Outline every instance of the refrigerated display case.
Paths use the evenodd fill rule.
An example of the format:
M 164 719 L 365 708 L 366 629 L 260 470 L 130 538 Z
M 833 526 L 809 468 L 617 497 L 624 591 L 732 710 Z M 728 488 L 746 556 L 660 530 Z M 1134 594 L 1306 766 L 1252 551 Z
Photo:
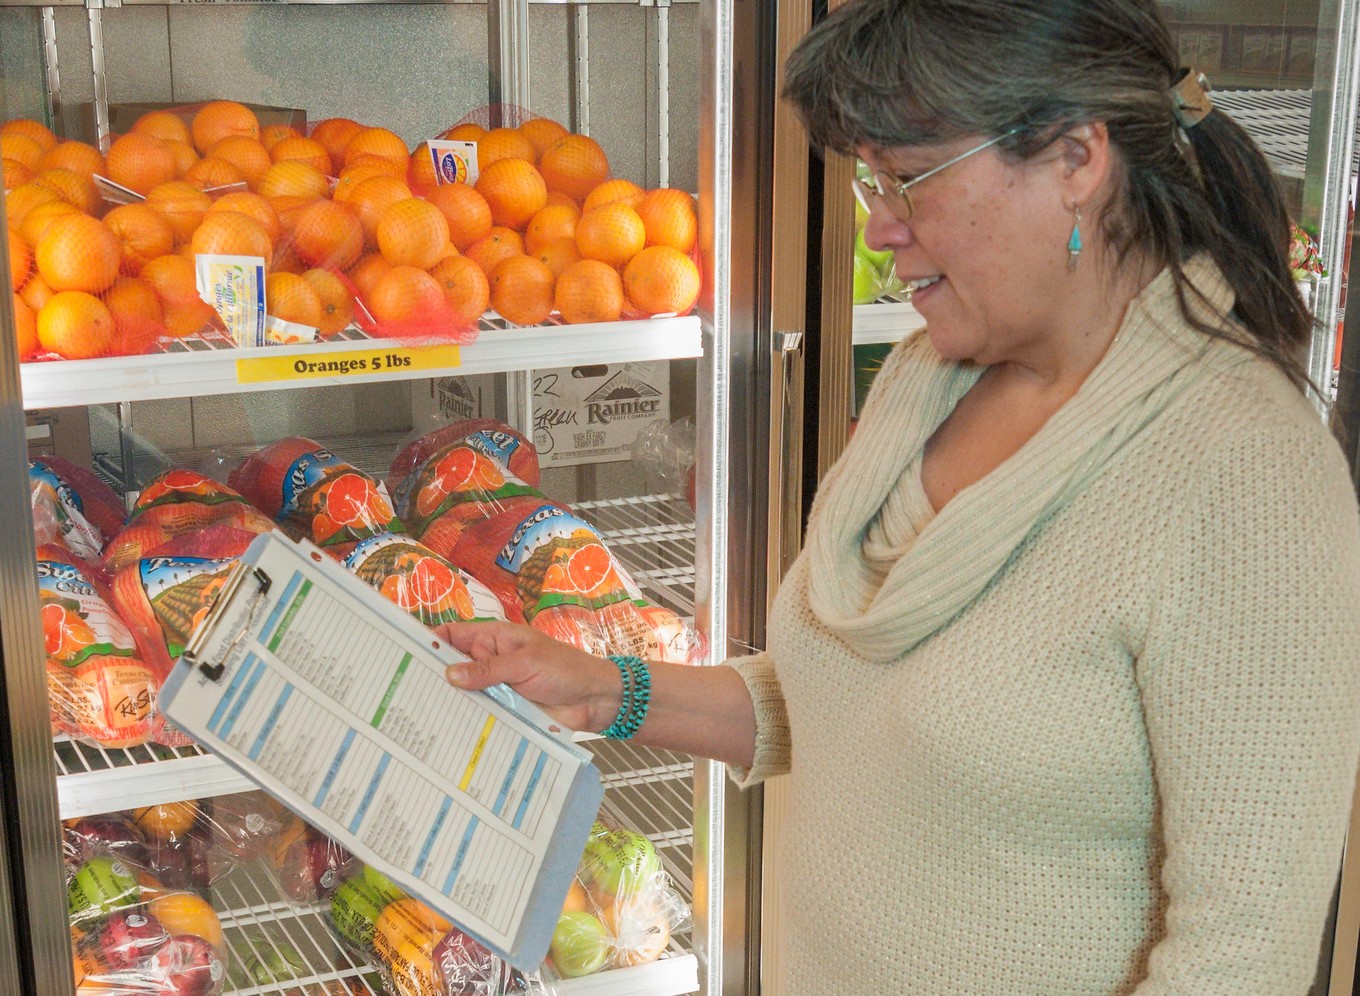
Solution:
M 594 136 L 609 153 L 613 175 L 697 193 L 704 285 L 697 314 L 591 325 L 516 327 L 489 312 L 474 341 L 440 354 L 403 342 L 394 348 L 413 364 L 377 372 L 297 378 L 307 362 L 348 357 L 376 346 L 368 334 L 350 329 L 329 343 L 238 349 L 211 335 L 180 338 L 141 355 L 18 363 L 11 301 L 0 301 L 1 487 L 11 531 L 0 561 L 6 699 L 4 815 L 14 890 L 0 921 L 19 940 L 13 992 L 63 993 L 73 986 L 61 847 L 61 820 L 244 791 L 244 779 L 197 746 L 102 748 L 51 734 L 35 589 L 25 461 L 31 453 L 56 452 L 94 470 L 129 503 L 154 475 L 173 465 L 218 472 L 250 450 L 285 436 L 310 435 L 379 479 L 400 444 L 451 417 L 441 399 L 451 394 L 532 433 L 546 380 L 646 364 L 666 377 L 670 418 L 693 418 L 697 432 L 693 495 L 659 489 L 630 459 L 554 466 L 544 473 L 555 494 L 596 525 L 649 599 L 693 621 L 709 642 L 708 664 L 760 639 L 765 555 L 770 520 L 763 471 L 770 442 L 769 379 L 782 373 L 769 334 L 768 243 L 745 213 L 770 221 L 766 196 L 735 197 L 769 179 L 769 160 L 733 152 L 738 130 L 758 144 L 773 107 L 770 69 L 776 18 L 726 3 L 218 3 L 38 4 L 0 0 L 0 120 L 25 117 L 48 123 L 61 137 L 103 138 L 140 110 L 227 97 L 312 122 L 341 115 L 395 130 L 411 149 L 476 109 L 521 108 Z M 674 885 L 694 907 L 694 930 L 675 936 L 661 960 L 559 983 L 561 992 L 628 994 L 755 991 L 757 930 L 747 929 L 757 890 L 759 794 L 737 795 L 719 766 L 623 744 L 591 742 L 607 786 L 604 819 L 641 830 L 656 843 Z M 296 980 L 230 991 L 264 993 L 341 979 L 371 990 L 368 967 L 338 954 L 315 911 L 298 912 L 245 874 L 229 876 L 210 892 L 229 937 L 273 924 L 310 955 Z M 805 19 L 783 28 L 796 38 Z M 0 946 L 0 973 L 11 967 Z

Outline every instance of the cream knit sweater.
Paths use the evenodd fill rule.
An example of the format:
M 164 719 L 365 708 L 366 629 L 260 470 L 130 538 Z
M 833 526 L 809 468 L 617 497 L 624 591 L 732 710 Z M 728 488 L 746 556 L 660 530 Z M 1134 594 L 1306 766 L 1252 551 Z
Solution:
M 789 771 L 782 960 L 794 994 L 877 993 L 907 996 L 1091 996 L 1185 994 L 1288 996 L 1307 993 L 1315 968 L 1360 752 L 1360 523 L 1345 461 L 1314 411 L 1272 366 L 1183 327 L 1165 273 L 1131 306 L 1115 345 L 1075 397 L 1015 456 L 932 516 L 918 480 L 920 445 L 977 375 L 940 360 L 923 334 L 896 349 L 878 377 L 857 436 L 821 489 L 804 551 L 778 592 L 765 653 L 732 662 L 751 689 L 758 717 L 757 757 L 743 784 Z M 1232 301 L 1212 267 L 1197 266 L 1196 281 L 1220 308 Z M 888 573 L 863 559 L 866 536 L 875 556 L 896 545 L 901 555 Z

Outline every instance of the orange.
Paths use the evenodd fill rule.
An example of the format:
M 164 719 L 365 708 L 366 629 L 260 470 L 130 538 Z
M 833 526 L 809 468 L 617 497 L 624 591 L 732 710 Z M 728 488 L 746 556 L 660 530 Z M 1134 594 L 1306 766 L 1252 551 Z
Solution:
M 446 304 L 455 320 L 465 325 L 473 326 L 490 305 L 490 288 L 487 278 L 480 267 L 467 257 L 459 256 L 442 259 L 431 269 L 430 274 L 439 284 L 443 292 Z
M 410 266 L 393 266 L 375 280 L 371 291 L 366 297 L 366 302 L 374 317 L 386 321 L 413 321 L 426 320 L 444 313 L 444 293 L 439 283 L 426 271 Z
M 444 216 L 436 206 L 417 198 L 407 198 L 394 203 L 381 212 L 375 230 L 376 241 L 380 252 L 393 265 L 409 265 L 424 269 L 432 267 L 439 259 L 450 238 L 449 226 Z
M 440 139 L 454 141 L 465 141 L 478 142 L 487 133 L 487 129 L 474 122 L 463 122 L 448 129 L 439 136 Z
M 330 270 L 315 268 L 302 273 L 302 277 L 317 295 L 320 305 L 321 312 L 317 327 L 321 334 L 328 337 L 337 333 L 349 325 L 353 319 L 354 309 L 353 296 L 343 280 Z
M 326 149 L 331 160 L 331 170 L 338 171 L 344 162 L 344 149 L 352 138 L 364 129 L 363 125 L 350 119 L 338 117 L 324 120 L 316 124 L 311 130 L 308 137 L 322 145 Z
M 439 182 L 435 172 L 434 162 L 429 153 L 428 143 L 422 141 L 410 155 L 408 165 L 408 173 L 413 189 L 422 193 L 433 189 Z
M 121 256 L 121 272 L 134 277 L 150 259 L 173 252 L 175 233 L 171 226 L 157 211 L 143 203 L 135 203 L 116 207 L 107 213 L 102 222 L 119 240 Z
M 185 179 L 161 185 L 147 195 L 145 205 L 155 210 L 167 221 L 174 232 L 177 243 L 187 243 L 213 203 L 210 197 Z
M 518 158 L 505 158 L 482 167 L 475 188 L 486 200 L 490 208 L 493 224 L 521 230 L 546 203 L 547 189 L 541 175 L 531 162 Z
M 266 293 L 267 311 L 272 317 L 318 329 L 322 316 L 322 307 L 320 297 L 310 284 L 300 275 L 284 272 L 274 272 L 266 277 Z
M 373 943 L 376 953 L 390 963 L 396 959 L 399 948 L 404 944 L 410 945 L 427 956 L 439 938 L 452 927 L 449 922 L 419 901 L 411 898 L 402 898 L 386 905 L 375 922 Z
M 69 359 L 84 359 L 105 355 L 111 351 L 116 341 L 116 330 L 112 316 L 107 307 L 94 295 L 80 291 L 62 291 L 52 296 L 38 313 L 36 331 L 41 348 Z
M 8 224 L 12 226 L 20 226 L 27 212 L 40 203 L 61 200 L 60 196 L 50 188 L 40 186 L 30 181 L 22 184 L 8 191 L 5 196 L 5 205 Z
M 632 181 L 622 178 L 615 178 L 603 182 L 594 188 L 586 197 L 582 204 L 582 213 L 611 202 L 621 201 L 636 209 L 645 195 L 645 191 Z
M 35 120 L 22 118 L 13 120 L 0 124 L 0 137 L 17 134 L 24 136 L 38 143 L 45 154 L 58 144 L 58 140 L 54 133 L 45 125 Z
M 297 136 L 280 138 L 273 146 L 268 148 L 269 155 L 273 162 L 294 161 L 304 162 L 324 174 L 328 174 L 332 167 L 329 153 L 323 145 L 313 139 Z
M 340 171 L 341 175 L 345 175 L 350 171 L 366 166 L 368 172 L 393 176 L 404 181 L 407 179 L 408 161 L 393 158 L 379 155 L 373 153 L 363 152 L 352 157 Z
M 577 200 L 562 192 L 549 190 L 546 206 L 553 206 L 557 205 L 574 207 L 579 215 L 580 209 L 580 205 Z
M 106 158 L 107 177 L 118 184 L 143 195 L 158 185 L 176 179 L 176 159 L 172 150 L 161 140 L 142 134 L 130 133 L 117 138 L 109 148 Z
M 103 175 L 105 171 L 104 156 L 92 145 L 78 141 L 64 141 L 45 154 L 40 165 L 41 169 L 65 168 L 80 175 L 91 177 L 96 173 Z
M 36 313 L 40 312 L 42 308 L 55 293 L 37 273 L 33 273 L 20 289 L 19 293 L 22 300 Z
M 165 143 L 171 150 L 176 162 L 176 178 L 183 178 L 200 160 L 199 155 L 190 142 L 168 141 Z
M 131 131 L 167 142 L 192 143 L 191 129 L 180 116 L 168 110 L 154 110 L 145 113 L 139 117 L 133 125 Z
M 390 161 L 366 156 L 359 158 L 364 161 L 343 168 L 336 182 L 331 198 L 339 202 L 349 202 L 356 187 L 365 180 L 381 176 L 404 183 L 404 178 L 393 174 Z
M 145 348 L 160 334 L 164 333 L 164 312 L 159 299 L 149 284 L 135 277 L 120 277 L 103 297 L 103 302 L 111 313 L 118 336 L 126 348 Z
M 202 154 L 206 155 L 208 149 L 223 138 L 235 135 L 259 140 L 259 124 L 254 112 L 242 104 L 228 100 L 216 100 L 205 103 L 194 115 L 191 125 L 191 132 L 194 146 Z
M 523 254 L 523 242 L 518 233 L 511 229 L 498 226 L 494 226 L 486 236 L 466 249 L 466 256 L 474 261 L 489 276 L 499 262 L 512 256 Z
M 615 267 L 622 266 L 645 247 L 645 228 L 636 211 L 623 202 L 615 202 L 585 212 L 577 223 L 575 238 L 582 257 L 589 259 L 596 259 Z
M 534 254 L 549 241 L 561 238 L 569 238 L 574 240 L 576 223 L 582 212 L 573 205 L 554 204 L 543 207 L 530 219 L 524 233 L 524 241 L 526 252 Z
M 226 160 L 209 156 L 196 161 L 184 171 L 182 179 L 198 189 L 206 190 L 246 184 L 244 175 L 236 165 Z
M 0 179 L 3 179 L 3 187 L 7 190 L 27 182 L 33 178 L 35 171 L 31 168 L 17 161 L 0 157 Z
M 299 160 L 284 160 L 272 164 L 266 171 L 257 185 L 256 191 L 265 197 L 292 196 L 307 197 L 313 199 L 327 196 L 329 192 L 329 180 L 325 174 L 311 165 Z
M 132 810 L 133 823 L 142 833 L 164 840 L 171 840 L 187 832 L 193 827 L 199 812 L 197 803 L 193 801 L 167 803 L 155 806 L 142 807 Z
M 198 333 L 212 318 L 215 310 L 198 296 L 193 263 L 183 256 L 172 254 L 153 259 L 143 267 L 140 278 L 152 286 L 162 303 L 166 330 L 170 335 L 179 337 Z
M 546 320 L 553 308 L 554 276 L 546 265 L 534 258 L 526 255 L 516 255 L 501 261 L 493 270 L 490 278 L 491 304 L 496 311 L 509 321 L 519 325 L 536 325 Z
M 472 187 L 461 183 L 439 185 L 426 194 L 426 199 L 443 213 L 449 225 L 450 240 L 461 252 L 488 234 L 493 224 L 490 208 L 484 197 Z
M 97 294 L 108 288 L 118 276 L 120 253 L 118 238 L 98 220 L 82 213 L 56 218 L 35 245 L 35 259 L 39 273 L 54 291 L 83 291 Z
M 573 879 L 570 886 L 562 908 L 562 912 L 590 912 L 588 905 L 589 901 L 587 893 L 581 882 L 577 879 Z
M 38 141 L 27 135 L 16 132 L 0 133 L 0 158 L 18 162 L 31 171 L 37 171 L 46 151 Z
M 213 213 L 219 211 L 234 211 L 251 216 L 264 227 L 272 242 L 276 243 L 282 233 L 282 226 L 276 210 L 268 200 L 259 194 L 246 191 L 234 191 L 223 195 L 212 202 L 207 213 Z
M 150 904 L 150 912 L 171 935 L 187 934 L 203 938 L 219 950 L 224 949 L 225 941 L 220 921 L 215 911 L 205 900 L 190 892 L 171 892 L 152 900 Z
M 272 124 L 261 128 L 259 138 L 262 145 L 273 154 L 274 145 L 286 139 L 302 137 L 300 132 L 291 125 L 283 124 Z M 330 167 L 328 163 L 323 169 L 328 171 Z
M 12 300 L 15 323 L 16 343 L 20 360 L 26 360 L 37 354 L 40 348 L 37 332 L 36 315 L 17 293 L 12 292 Z
M 364 250 L 364 232 L 357 213 L 348 205 L 322 199 L 299 210 L 293 229 L 293 249 L 301 260 L 313 266 L 325 266 L 346 269 L 358 261 Z
M 445 988 L 442 971 L 437 971 L 433 959 L 433 951 L 437 938 L 432 939 L 427 933 L 415 938 L 399 939 L 394 950 L 377 952 L 386 959 L 397 996 L 431 996 L 449 991 Z
M 36 245 L 41 236 L 56 218 L 82 214 L 77 208 L 63 200 L 55 200 L 36 205 L 25 214 L 19 226 L 19 232 L 30 245 Z
M 629 302 L 648 316 L 669 313 L 686 314 L 693 308 L 700 290 L 700 274 L 696 265 L 686 254 L 668 246 L 653 246 L 645 249 L 628 262 L 623 271 L 624 288 Z
M 620 968 L 644 964 L 657 960 L 665 951 L 670 939 L 669 915 L 661 903 L 640 898 L 630 902 L 607 903 L 601 911 L 601 919 L 611 939 L 611 967 Z
M 7 227 L 8 253 L 12 290 L 17 291 L 21 288 L 31 272 L 33 261 L 31 243 L 12 227 Z
M 514 128 L 493 128 L 477 139 L 477 164 L 479 172 L 483 171 L 490 165 L 498 161 L 509 158 L 524 160 L 532 165 L 537 158 L 533 143 Z
M 362 181 L 349 191 L 344 202 L 354 208 L 362 225 L 365 245 L 370 248 L 377 248 L 376 230 L 378 222 L 384 211 L 397 202 L 411 197 L 412 193 L 404 181 L 392 176 L 374 176 Z
M 360 294 L 366 298 L 371 295 L 373 287 L 381 276 L 391 269 L 391 264 L 377 251 L 364 256 L 348 271 L 347 275 Z
M 379 127 L 370 127 L 357 132 L 344 147 L 343 161 L 347 165 L 358 155 L 369 154 L 392 160 L 401 164 L 404 171 L 409 155 L 409 151 L 403 139 L 388 129 Z
M 518 132 L 528 140 L 535 150 L 535 160 L 540 157 L 545 150 L 557 141 L 569 134 L 566 128 L 556 121 L 545 117 L 531 118 L 518 126 Z
M 237 168 L 250 189 L 256 189 L 265 172 L 272 164 L 270 153 L 257 139 L 238 135 L 233 135 L 222 139 L 212 145 L 206 154 L 206 158 L 219 159 L 229 162 Z
M 64 168 L 54 168 L 37 173 L 33 182 L 56 192 L 62 199 L 88 214 L 97 214 L 103 202 L 102 197 L 91 179 L 83 175 Z
M 273 244 L 265 228 L 251 216 L 232 211 L 220 211 L 206 214 L 190 240 L 190 250 L 193 255 L 233 255 L 259 257 L 268 262 L 273 256 Z
M 565 321 L 572 324 L 614 321 L 620 317 L 624 301 L 621 277 L 614 268 L 595 260 L 581 260 L 566 266 L 558 276 L 554 295 L 555 305 Z
M 636 209 L 644 224 L 647 245 L 666 245 L 685 253 L 690 252 L 696 240 L 697 220 L 693 197 L 684 191 L 668 188 L 659 188 L 647 192 Z
M 593 188 L 608 177 L 609 169 L 607 157 L 598 143 L 584 135 L 568 134 L 545 150 L 540 158 L 539 168 L 549 191 L 559 191 L 579 200 L 584 199 Z

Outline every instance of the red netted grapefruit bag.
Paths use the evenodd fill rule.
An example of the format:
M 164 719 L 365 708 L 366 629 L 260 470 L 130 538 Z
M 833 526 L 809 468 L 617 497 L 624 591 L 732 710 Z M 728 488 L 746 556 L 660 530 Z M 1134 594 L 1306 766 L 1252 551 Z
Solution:
M 342 561 L 358 542 L 385 532 L 404 532 L 405 527 L 396 515 L 383 485 L 309 438 L 291 437 L 269 445 L 246 458 L 231 474 L 228 482 L 265 514 L 273 516 L 284 532 L 295 539 L 306 538 Z
M 390 493 L 396 495 L 406 477 L 419 469 L 437 451 L 457 443 L 466 442 L 479 452 L 498 461 L 526 484 L 537 487 L 541 479 L 536 448 L 526 436 L 501 421 L 490 418 L 477 418 L 457 421 L 428 432 L 404 447 L 393 460 L 386 482 Z
M 38 547 L 36 566 L 46 653 L 51 718 L 54 730 L 99 746 L 119 748 L 143 744 L 160 732 L 161 720 L 154 707 L 161 678 L 141 659 L 133 633 L 112 606 L 108 593 L 61 545 L 49 544 Z
M 97 562 L 107 540 L 120 529 L 124 516 L 123 504 L 114 491 L 89 470 L 57 457 L 41 457 L 29 461 L 29 480 L 36 543 L 60 542 L 83 560 Z
M 115 573 L 176 537 L 215 525 L 231 526 L 254 534 L 265 533 L 274 527 L 272 521 L 231 488 L 194 471 L 183 469 L 170 469 L 155 477 L 140 494 L 124 528 L 107 544 L 102 564 L 111 573 Z

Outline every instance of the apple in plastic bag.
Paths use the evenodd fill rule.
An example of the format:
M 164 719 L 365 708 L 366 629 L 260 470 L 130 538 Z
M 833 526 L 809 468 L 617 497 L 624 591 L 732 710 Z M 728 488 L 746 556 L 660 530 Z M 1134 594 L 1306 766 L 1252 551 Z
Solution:
M 366 953 L 372 951 L 376 922 L 388 902 L 368 885 L 362 875 L 356 875 L 340 883 L 331 899 L 331 923 L 342 938 L 359 950 Z
M 588 887 L 611 896 L 628 898 L 651 886 L 652 881 L 662 870 L 660 859 L 653 844 L 644 834 L 628 829 L 607 830 L 597 824 L 597 829 L 592 830 L 581 861 L 580 872 Z
M 587 912 L 575 911 L 561 914 L 550 944 L 549 953 L 554 967 L 559 975 L 565 978 L 573 978 L 591 974 L 600 970 L 606 963 L 610 949 L 610 938 L 606 929 L 599 919 Z
M 134 905 L 139 900 L 140 890 L 137 880 L 127 866 L 112 857 L 98 856 L 87 861 L 76 873 L 68 887 L 68 912 L 72 923 L 102 919 L 114 911 Z
M 276 873 L 282 889 L 292 899 L 305 902 L 330 897 L 345 877 L 357 868 L 357 860 L 343 847 L 325 835 L 311 827 L 305 827 L 301 833 L 294 836 L 282 851 L 276 852 L 273 859 Z
M 156 996 L 209 996 L 217 991 L 225 973 L 225 966 L 219 954 L 207 940 L 193 935 L 184 934 L 170 937 L 152 958 L 146 973 L 154 981 Z
M 208 815 L 213 843 L 241 862 L 249 862 L 261 856 L 268 847 L 272 839 L 283 829 L 285 821 L 278 804 L 264 792 L 252 791 L 213 799 Z
M 484 992 L 495 991 L 503 972 L 503 965 L 490 951 L 474 939 L 456 928 L 451 928 L 433 948 L 432 961 L 445 996 L 479 996 Z
M 141 839 L 127 822 L 115 816 L 92 816 L 82 818 L 63 826 L 63 841 L 65 857 L 71 864 L 80 865 L 93 857 L 102 855 L 116 858 L 128 866 L 135 867 L 145 865 L 145 850 Z
M 882 277 L 877 267 L 868 259 L 856 254 L 853 259 L 852 303 L 858 305 L 872 303 L 880 296 L 882 288 Z
M 144 912 L 130 911 L 118 911 L 111 914 L 99 936 L 99 947 L 104 961 L 115 970 L 131 968 L 150 956 L 168 940 L 169 935 L 156 917 Z
M 889 267 L 893 265 L 894 255 L 891 250 L 876 250 L 869 247 L 865 240 L 863 226 L 857 229 L 854 248 L 855 254 L 868 260 L 880 273 L 884 273 Z

